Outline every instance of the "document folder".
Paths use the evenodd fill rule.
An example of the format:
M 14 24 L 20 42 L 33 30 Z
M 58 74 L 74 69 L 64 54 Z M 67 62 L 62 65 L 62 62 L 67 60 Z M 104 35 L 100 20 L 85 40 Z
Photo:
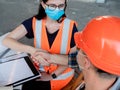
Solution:
M 0 86 L 8 86 L 10 85 L 17 86 L 23 83 L 33 79 L 40 78 L 41 75 L 34 66 L 30 58 L 28 58 L 30 57 L 22 53 L 21 54 L 17 54 L 5 57 L 0 59 L 1 63 L 0 61 Z

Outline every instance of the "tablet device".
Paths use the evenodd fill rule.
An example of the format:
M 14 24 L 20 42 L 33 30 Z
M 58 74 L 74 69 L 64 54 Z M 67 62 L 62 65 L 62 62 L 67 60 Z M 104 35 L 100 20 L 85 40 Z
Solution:
M 30 58 L 28 57 L 30 56 L 26 56 L 20 57 L 20 54 L 16 55 L 18 56 L 14 56 L 14 58 L 9 58 L 9 60 L 8 60 L 4 62 L 3 63 L 4 59 L 0 64 L 0 86 L 8 86 L 10 85 L 17 86 L 23 83 L 33 79 L 40 78 L 41 75 L 37 70 L 33 64 Z

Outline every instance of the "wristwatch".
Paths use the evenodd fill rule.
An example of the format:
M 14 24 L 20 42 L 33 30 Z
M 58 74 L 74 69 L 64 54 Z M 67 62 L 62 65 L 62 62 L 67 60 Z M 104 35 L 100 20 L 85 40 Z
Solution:
M 51 75 L 53 79 L 57 78 L 56 74 L 54 73 Z

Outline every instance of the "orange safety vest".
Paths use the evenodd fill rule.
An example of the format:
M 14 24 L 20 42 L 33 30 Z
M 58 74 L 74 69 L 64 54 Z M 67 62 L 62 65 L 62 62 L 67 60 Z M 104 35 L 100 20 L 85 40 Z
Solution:
M 70 49 L 70 44 L 72 33 L 73 27 L 75 23 L 75 22 L 71 20 L 66 18 L 62 23 L 62 24 L 54 41 L 50 49 L 49 45 L 46 29 L 45 22 L 44 18 L 43 20 L 38 20 L 34 17 L 32 22 L 34 35 L 34 43 L 35 47 L 40 48 L 46 50 L 50 53 L 57 54 L 68 54 Z M 74 74 L 74 70 L 70 68 L 68 68 L 63 72 L 64 73 L 60 75 L 56 78 L 52 80 L 51 81 L 51 90 L 59 90 L 69 83 L 69 82 L 72 78 Z M 41 68 L 47 72 L 49 69 L 49 73 L 51 73 L 56 70 L 58 66 L 56 65 L 51 64 L 50 66 L 46 66 L 43 68 Z

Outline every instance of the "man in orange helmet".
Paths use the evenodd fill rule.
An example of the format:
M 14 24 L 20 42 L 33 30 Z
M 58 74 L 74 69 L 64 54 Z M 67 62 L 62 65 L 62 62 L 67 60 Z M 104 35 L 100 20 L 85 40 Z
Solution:
M 120 90 L 120 77 L 119 79 L 120 73 L 120 17 L 114 16 L 101 16 L 94 18 L 91 20 L 89 22 L 83 30 L 82 32 L 77 32 L 75 35 L 75 42 L 78 49 L 77 61 L 79 65 L 79 67 L 80 69 L 81 67 L 84 78 L 84 84 L 78 86 L 76 90 Z

